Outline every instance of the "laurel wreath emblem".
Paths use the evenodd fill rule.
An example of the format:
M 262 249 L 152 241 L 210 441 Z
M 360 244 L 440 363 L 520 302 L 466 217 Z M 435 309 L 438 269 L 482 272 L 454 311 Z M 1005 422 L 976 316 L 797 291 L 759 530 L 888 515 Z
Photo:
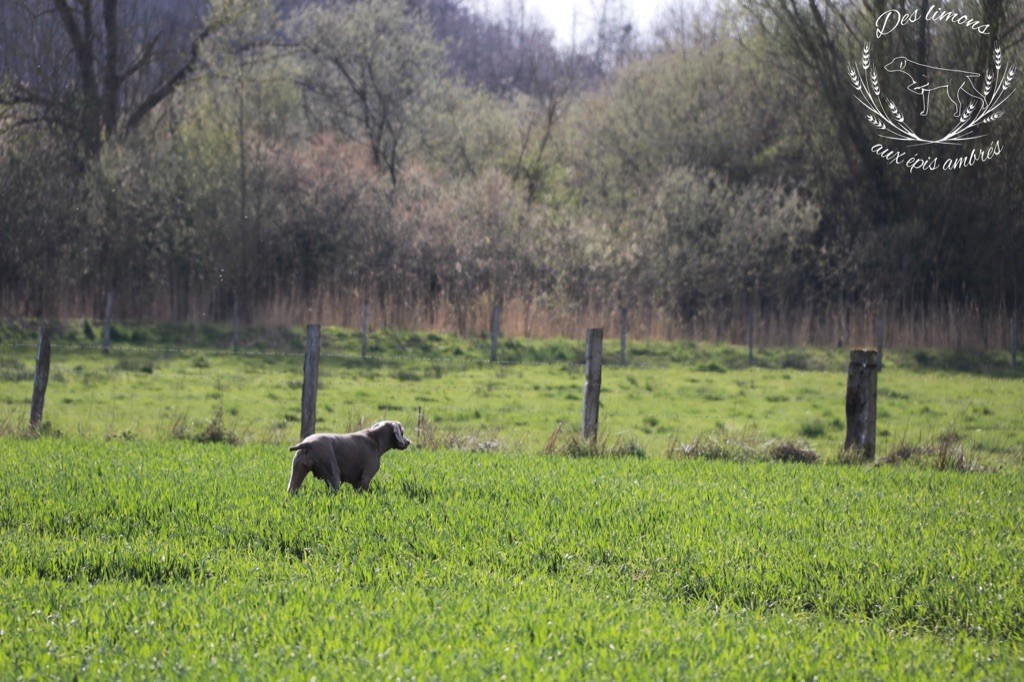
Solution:
M 1011 87 L 1016 72 L 1014 64 L 1004 70 L 1002 47 L 996 46 L 993 52 L 993 68 L 987 71 L 980 93 L 983 97 L 980 104 L 973 98 L 956 120 L 953 128 L 942 137 L 932 140 L 921 138 L 908 124 L 906 118 L 897 105 L 882 93 L 877 71 L 871 62 L 871 44 L 864 44 L 859 72 L 855 65 L 850 65 L 848 72 L 859 103 L 867 109 L 866 120 L 886 139 L 927 144 L 959 144 L 986 135 L 977 130 L 978 126 L 996 121 L 1004 115 L 1002 107 L 1014 91 Z

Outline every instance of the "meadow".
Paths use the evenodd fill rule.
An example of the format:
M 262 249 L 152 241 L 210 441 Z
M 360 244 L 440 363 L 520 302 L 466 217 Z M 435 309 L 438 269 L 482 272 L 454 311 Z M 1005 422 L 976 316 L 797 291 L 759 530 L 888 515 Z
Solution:
M 91 438 L 151 439 L 192 438 L 287 445 L 296 441 L 300 419 L 304 333 L 300 328 L 251 329 L 238 354 L 226 348 L 231 332 L 217 327 L 146 327 L 117 330 L 111 354 L 100 354 L 91 329 L 71 326 L 55 338 L 43 425 L 50 433 Z M 321 430 L 344 431 L 385 418 L 430 428 L 431 444 L 523 452 L 540 452 L 559 429 L 576 430 L 582 417 L 583 340 L 502 340 L 497 364 L 488 363 L 488 339 L 383 331 L 371 335 L 367 359 L 361 358 L 358 333 L 326 327 L 323 334 L 317 421 Z M 611 444 L 622 442 L 653 457 L 712 432 L 803 441 L 827 458 L 837 453 L 844 439 L 847 349 L 759 348 L 751 367 L 745 348 L 690 342 L 638 342 L 629 345 L 628 365 L 619 365 L 617 343 L 606 339 L 601 399 L 601 435 Z M 930 350 L 888 352 L 879 379 L 878 452 L 955 433 L 979 460 L 996 467 L 1024 462 L 1024 369 L 1010 370 L 1007 354 Z M 31 399 L 36 339 L 33 330 L 8 329 L 0 331 L 0 433 L 23 432 Z
M 425 335 L 375 335 L 371 359 L 359 359 L 356 335 L 327 329 L 321 366 L 320 424 L 338 430 L 384 417 L 404 420 L 416 446 L 389 455 L 367 495 L 344 488 L 335 496 L 312 480 L 293 498 L 285 494 L 290 458 L 284 445 L 296 439 L 302 362 L 300 330 L 265 333 L 234 355 L 198 330 L 137 330 L 105 357 L 72 330 L 56 341 L 43 437 L 20 435 L 31 389 L 32 339 L 8 332 L 2 349 L 0 478 L 0 679 L 313 679 L 494 679 L 836 678 L 857 679 L 1019 679 L 1024 673 L 1024 498 L 1022 383 L 998 357 L 933 351 L 891 353 L 879 381 L 881 451 L 955 429 L 978 468 L 968 473 L 917 466 L 835 465 L 843 434 L 844 351 L 760 349 L 755 367 L 747 366 L 745 349 L 695 344 L 636 344 L 629 366 L 606 366 L 601 427 L 609 441 L 629 440 L 628 457 L 575 458 L 548 452 L 553 433 L 578 426 L 582 385 L 581 350 L 574 341 L 504 341 L 501 351 L 509 364 L 482 363 L 484 340 Z M 679 444 L 720 431 L 805 440 L 823 456 L 818 464 L 718 461 L 678 456 Z

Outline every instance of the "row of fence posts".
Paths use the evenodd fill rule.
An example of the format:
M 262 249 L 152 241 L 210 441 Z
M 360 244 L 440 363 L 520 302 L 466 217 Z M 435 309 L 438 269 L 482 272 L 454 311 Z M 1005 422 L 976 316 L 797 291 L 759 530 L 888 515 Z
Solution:
M 860 449 L 865 460 L 874 460 L 875 452 L 877 408 L 877 379 L 881 364 L 881 349 L 873 350 L 851 350 L 848 374 L 846 401 L 847 428 L 844 449 Z M 582 436 L 586 439 L 596 440 L 598 433 L 601 385 L 602 379 L 603 328 L 589 328 L 586 333 L 582 419 Z M 304 438 L 315 432 L 317 390 L 319 373 L 320 325 L 307 325 L 306 346 L 303 381 L 300 437 Z
M 877 328 L 877 350 L 851 350 L 848 374 L 846 401 L 847 429 L 844 447 L 861 449 L 865 459 L 874 459 L 877 409 L 877 376 L 882 367 L 883 319 L 879 317 Z M 581 431 L 584 438 L 596 439 L 598 432 L 603 346 L 603 328 L 587 329 L 585 346 L 583 414 Z M 320 324 L 307 325 L 303 378 L 301 417 L 301 438 L 315 432 L 317 391 L 319 379 Z M 30 432 L 38 433 L 42 424 L 45 395 L 49 376 L 51 345 L 48 326 L 42 325 L 40 331 L 29 423 Z M 494 306 L 491 324 L 491 362 L 497 362 L 497 340 L 500 333 L 500 306 Z M 109 353 L 110 323 L 113 298 L 111 293 L 107 299 L 102 352 Z M 1017 341 L 1018 335 L 1016 317 L 1011 320 L 1011 366 L 1016 371 Z M 362 314 L 362 358 L 367 355 L 368 303 L 364 300 Z M 620 361 L 625 365 L 627 310 L 622 308 L 622 325 L 620 331 Z M 237 323 L 234 328 L 234 338 L 237 345 Z

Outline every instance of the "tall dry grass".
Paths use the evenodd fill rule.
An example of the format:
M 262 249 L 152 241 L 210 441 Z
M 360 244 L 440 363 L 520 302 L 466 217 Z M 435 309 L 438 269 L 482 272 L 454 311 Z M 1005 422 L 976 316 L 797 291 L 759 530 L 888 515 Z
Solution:
M 977 305 L 946 301 L 923 304 L 886 304 L 868 303 L 830 306 L 823 309 L 803 307 L 754 311 L 754 342 L 757 347 L 782 346 L 850 347 L 875 344 L 879 319 L 884 326 L 884 345 L 888 348 L 954 348 L 989 350 L 1009 348 L 1011 341 L 1011 313 L 986 310 Z M 544 296 L 531 300 L 519 297 L 504 302 L 501 323 L 502 336 L 524 338 L 579 337 L 590 327 L 604 327 L 607 338 L 618 338 L 622 316 L 616 300 L 603 300 L 586 304 L 558 301 Z M 710 309 L 684 319 L 658 308 L 640 306 L 628 310 L 630 340 L 690 340 L 717 343 L 747 344 L 750 313 L 747 307 L 733 306 Z M 448 300 L 418 300 L 411 297 L 395 297 L 385 300 L 375 297 L 369 301 L 370 329 L 393 328 L 458 334 L 462 317 L 467 335 L 487 335 L 490 325 L 492 304 L 484 298 L 458 309 Z M 310 298 L 282 292 L 243 307 L 242 323 L 268 326 L 305 324 L 311 322 L 359 329 L 362 316 L 362 297 L 358 292 L 325 290 Z M 184 301 L 158 300 L 144 303 L 118 298 L 115 304 L 115 318 L 132 322 L 230 323 L 232 306 L 226 300 L 199 295 Z M 55 305 L 55 316 L 61 319 L 102 318 L 104 297 L 76 290 L 64 292 Z M 0 314 L 10 318 L 26 317 L 20 298 L 0 294 Z M 1024 329 L 1018 314 L 1018 345 Z

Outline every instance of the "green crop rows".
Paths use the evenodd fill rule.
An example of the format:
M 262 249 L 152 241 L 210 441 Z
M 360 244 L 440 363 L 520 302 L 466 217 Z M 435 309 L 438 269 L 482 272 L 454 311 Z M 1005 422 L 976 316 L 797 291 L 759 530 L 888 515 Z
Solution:
M 284 495 L 289 454 L 274 446 L 0 439 L 0 678 L 227 677 L 241 678 L 492 677 L 575 679 L 579 677 L 792 676 L 1019 678 L 1024 671 L 1024 519 L 1021 470 L 966 475 L 922 470 L 630 459 L 579 460 L 535 455 L 411 451 L 390 454 L 369 495 L 311 485 L 291 499 Z

